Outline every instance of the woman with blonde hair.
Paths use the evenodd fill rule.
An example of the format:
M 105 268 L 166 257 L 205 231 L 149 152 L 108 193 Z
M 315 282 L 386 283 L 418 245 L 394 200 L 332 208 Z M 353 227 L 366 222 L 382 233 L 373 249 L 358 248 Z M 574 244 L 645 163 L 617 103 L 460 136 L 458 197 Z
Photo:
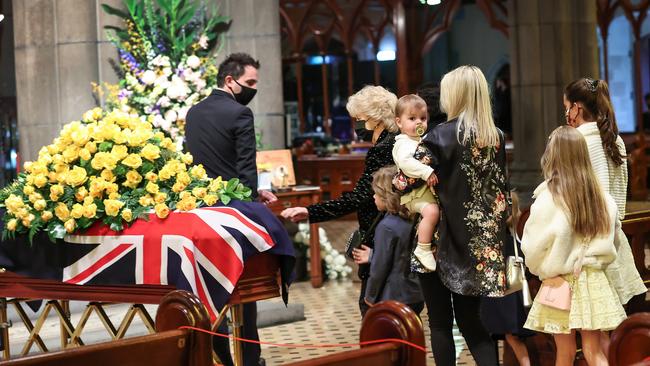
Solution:
M 431 345 L 436 363 L 440 366 L 455 365 L 456 356 L 452 333 L 452 325 L 454 316 L 477 365 L 498 365 L 498 359 L 495 345 L 480 319 L 480 300 L 482 296 L 498 297 L 504 295 L 505 283 L 503 249 L 505 239 L 508 201 L 504 134 L 494 126 L 487 82 L 482 72 L 475 66 L 462 66 L 445 75 L 441 82 L 441 110 L 447 114 L 448 121 L 440 124 L 425 136 L 422 143 L 431 151 L 433 169 L 439 180 L 436 190 L 438 194 L 442 213 L 439 223 L 438 257 L 437 272 L 420 274 L 420 281 L 428 311 L 431 334 Z
M 603 190 L 592 168 L 586 143 L 581 133 L 568 126 L 561 126 L 552 133 L 541 163 L 545 181 L 537 187 L 534 193 L 535 201 L 531 207 L 522 238 L 522 249 L 527 267 L 543 281 L 543 286 L 557 289 L 556 299 L 566 298 L 567 305 L 549 303 L 543 289 L 538 292 L 525 324 L 528 329 L 553 334 L 556 345 L 556 366 L 573 365 L 576 351 L 575 331 L 580 331 L 583 353 L 589 365 L 607 365 L 607 360 L 600 346 L 600 340 L 604 331 L 615 329 L 627 316 L 612 286 L 605 275 L 604 269 L 615 260 L 617 254 L 614 244 L 615 227 L 620 226 L 617 216 L 617 206 L 615 200 Z M 564 295 L 559 295 L 565 287 Z
M 381 86 L 366 86 L 350 97 L 346 106 L 350 116 L 357 121 L 356 133 L 359 138 L 366 141 L 371 141 L 374 145 L 368 150 L 365 160 L 365 167 L 362 175 L 352 191 L 344 193 L 340 198 L 304 207 L 296 207 L 285 209 L 280 215 L 295 222 L 307 219 L 313 223 L 332 220 L 356 211 L 360 232 L 368 232 L 373 222 L 379 214 L 373 198 L 372 179 L 372 174 L 382 167 L 394 164 L 392 156 L 392 151 L 396 135 L 399 131 L 396 125 L 394 112 L 398 97 Z M 355 262 L 359 263 L 359 276 L 362 281 L 361 295 L 359 299 L 360 309 L 363 315 L 368 308 L 363 298 L 368 276 L 369 267 L 368 263 L 372 246 L 372 232 L 362 236 L 368 239 L 361 249 L 355 251 Z

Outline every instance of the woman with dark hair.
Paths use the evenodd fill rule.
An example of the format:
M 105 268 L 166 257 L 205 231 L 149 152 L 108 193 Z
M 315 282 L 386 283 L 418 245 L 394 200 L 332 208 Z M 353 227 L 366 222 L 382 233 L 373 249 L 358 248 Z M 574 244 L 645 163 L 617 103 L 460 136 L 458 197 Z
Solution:
M 568 125 L 576 128 L 585 138 L 589 152 L 590 160 L 596 174 L 605 192 L 613 196 L 617 204 L 618 212 L 618 219 L 622 220 L 625 216 L 627 181 L 628 181 L 625 144 L 618 134 L 618 129 L 607 83 L 603 80 L 581 78 L 567 85 L 564 91 L 565 118 Z M 617 247 L 617 258 L 605 271 L 610 282 L 616 291 L 622 304 L 626 304 L 633 296 L 645 293 L 647 289 L 636 268 L 630 245 L 619 224 L 615 234 L 615 243 Z M 608 340 L 604 339 L 603 345 L 606 352 Z

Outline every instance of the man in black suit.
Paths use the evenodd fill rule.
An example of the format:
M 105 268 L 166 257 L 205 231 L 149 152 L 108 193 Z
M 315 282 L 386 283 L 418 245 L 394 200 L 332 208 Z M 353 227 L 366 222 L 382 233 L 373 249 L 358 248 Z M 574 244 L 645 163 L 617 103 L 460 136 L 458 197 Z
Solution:
M 258 198 L 265 203 L 275 202 L 277 198 L 269 191 L 257 191 L 256 143 L 253 113 L 247 105 L 257 92 L 259 62 L 246 53 L 235 53 L 230 55 L 221 63 L 217 76 L 217 88 L 208 97 L 191 108 L 186 117 L 185 135 L 188 150 L 193 156 L 195 164 L 202 164 L 210 178 L 220 176 L 225 180 L 238 177 L 245 186 L 252 188 L 254 198 Z M 257 307 L 255 303 L 244 304 L 243 338 L 259 340 L 256 324 Z M 265 364 L 260 357 L 260 345 L 249 343 L 243 343 L 244 366 L 256 366 Z M 227 366 L 232 365 L 228 339 L 214 336 L 213 346 L 221 362 Z M 227 326 L 224 321 L 218 330 L 222 333 L 227 333 Z

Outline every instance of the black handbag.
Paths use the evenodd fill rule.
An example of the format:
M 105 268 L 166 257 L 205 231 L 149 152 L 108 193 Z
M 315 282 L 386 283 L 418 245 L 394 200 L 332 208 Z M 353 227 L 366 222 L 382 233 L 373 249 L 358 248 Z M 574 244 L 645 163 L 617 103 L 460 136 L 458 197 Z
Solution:
M 373 247 L 372 242 L 374 235 L 374 231 L 376 226 L 379 222 L 383 218 L 384 214 L 380 212 L 375 219 L 368 230 L 369 231 L 365 231 L 358 229 L 352 232 L 346 243 L 345 254 L 349 259 L 354 259 L 353 254 L 353 250 L 360 248 L 362 244 L 364 244 L 370 247 Z

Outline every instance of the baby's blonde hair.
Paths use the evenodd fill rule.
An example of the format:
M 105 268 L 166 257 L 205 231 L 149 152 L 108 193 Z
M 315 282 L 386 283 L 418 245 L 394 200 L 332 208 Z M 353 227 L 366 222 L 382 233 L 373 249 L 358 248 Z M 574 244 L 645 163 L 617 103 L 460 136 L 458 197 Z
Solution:
M 390 132 L 397 133 L 399 130 L 395 122 L 395 115 L 394 111 L 397 103 L 397 96 L 380 86 L 371 86 L 369 85 L 362 88 L 361 90 L 349 97 L 346 107 L 349 113 L 354 119 L 364 115 L 383 124 L 384 128 Z
M 419 96 L 415 94 L 408 94 L 401 97 L 397 102 L 395 110 L 395 117 L 399 117 L 411 108 L 416 109 L 425 109 L 426 111 L 427 106 L 426 102 Z
M 495 146 L 499 145 L 499 134 L 493 120 L 491 104 L 487 81 L 480 69 L 474 66 L 461 66 L 446 74 L 441 81 L 441 93 L 440 100 L 441 110 L 447 114 L 449 120 L 458 118 L 457 136 L 459 143 L 466 145 L 470 142 L 474 142 L 480 147 Z
M 546 149 L 541 159 L 542 170 L 550 191 L 556 203 L 562 206 L 566 212 L 574 232 L 588 240 L 598 236 L 607 234 L 611 224 L 604 193 L 599 183 L 592 167 L 585 139 L 580 132 L 570 126 L 561 126 L 552 132 Z

